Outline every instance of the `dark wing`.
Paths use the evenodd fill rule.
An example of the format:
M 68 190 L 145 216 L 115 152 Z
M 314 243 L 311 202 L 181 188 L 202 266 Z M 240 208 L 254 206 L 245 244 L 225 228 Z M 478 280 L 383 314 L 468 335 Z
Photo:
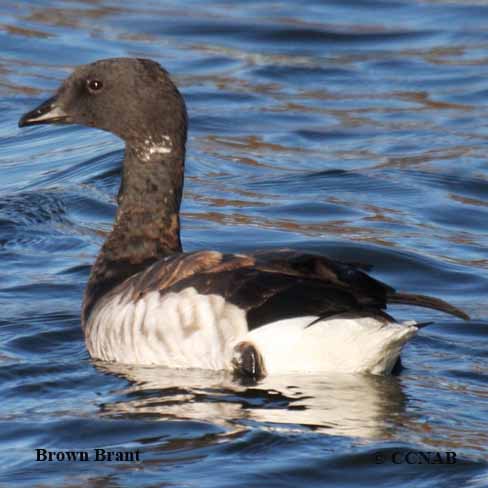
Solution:
M 437 309 L 464 318 L 468 318 L 463 312 L 440 300 L 423 296 L 397 293 L 394 289 L 372 278 L 360 269 L 359 265 L 343 263 L 320 256 L 285 250 L 244 255 L 229 255 L 208 251 L 176 255 L 157 262 L 144 272 L 134 276 L 121 285 L 137 299 L 149 292 L 158 289 L 161 293 L 176 292 L 193 286 L 201 294 L 217 294 L 246 311 L 250 330 L 266 323 L 287 318 L 309 315 L 326 317 L 341 313 L 366 314 L 382 314 L 388 303 L 403 303 Z M 114 292 L 120 293 L 122 289 L 118 287 Z

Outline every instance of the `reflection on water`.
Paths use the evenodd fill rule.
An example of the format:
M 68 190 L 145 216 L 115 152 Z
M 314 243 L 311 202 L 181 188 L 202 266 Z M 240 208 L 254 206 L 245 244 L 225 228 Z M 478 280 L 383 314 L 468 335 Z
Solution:
M 265 423 L 272 429 L 295 429 L 306 428 L 332 435 L 343 435 L 370 440 L 388 438 L 388 430 L 393 427 L 387 419 L 397 419 L 401 417 L 406 402 L 398 378 L 363 375 L 337 375 L 328 377 L 309 375 L 296 375 L 269 377 L 251 386 L 241 385 L 228 373 L 219 373 L 196 370 L 178 370 L 156 367 L 138 367 L 97 362 L 96 366 L 100 371 L 115 374 L 131 381 L 131 386 L 117 393 L 117 400 L 101 405 L 101 415 L 114 417 L 121 415 L 133 418 L 151 418 L 157 420 L 188 420 L 211 421 L 232 430 L 244 427 L 251 421 Z

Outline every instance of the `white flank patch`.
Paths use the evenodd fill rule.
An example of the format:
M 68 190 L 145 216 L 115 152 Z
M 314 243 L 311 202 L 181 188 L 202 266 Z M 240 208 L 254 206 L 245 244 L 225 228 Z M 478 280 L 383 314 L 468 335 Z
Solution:
M 151 292 L 135 302 L 129 298 L 115 297 L 94 310 L 86 328 L 88 332 L 86 339 L 87 347 L 91 356 L 96 358 L 128 364 L 157 365 L 180 368 L 199 368 L 216 370 L 230 369 L 233 348 L 247 333 L 247 323 L 244 311 L 216 295 L 201 295 L 192 287 L 177 293 L 169 293 L 163 296 L 157 291 Z
M 316 317 L 303 317 L 273 322 L 250 332 L 246 338 L 254 344 L 263 356 L 267 374 L 286 374 L 300 372 L 318 373 L 325 372 L 389 374 L 397 361 L 403 346 L 419 329 L 411 322 L 402 324 L 394 323 L 385 323 L 371 317 L 355 318 L 337 316 L 309 325 Z
M 371 317 L 357 318 L 338 316 L 321 321 L 309 326 L 317 317 L 302 317 L 273 322 L 248 332 L 247 320 L 243 310 L 217 295 L 201 295 L 192 287 L 179 292 L 162 295 L 157 291 L 151 292 L 135 302 L 126 294 L 122 297 L 115 297 L 95 308 L 87 325 L 86 343 L 91 357 L 128 364 L 157 365 L 178 368 L 198 368 L 214 370 L 231 370 L 234 346 L 243 340 L 253 343 L 262 356 L 267 375 L 299 373 L 358 373 L 389 374 L 396 362 L 405 343 L 416 333 L 417 329 L 413 322 L 403 323 L 386 323 Z

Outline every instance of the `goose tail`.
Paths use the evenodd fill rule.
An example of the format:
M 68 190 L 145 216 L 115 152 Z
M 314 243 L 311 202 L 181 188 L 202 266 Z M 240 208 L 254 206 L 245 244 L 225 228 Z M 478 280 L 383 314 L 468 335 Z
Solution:
M 469 320 L 471 318 L 465 312 L 443 300 L 437 298 L 421 295 L 398 292 L 395 292 L 388 296 L 388 303 L 393 303 L 405 305 L 409 305 L 438 310 L 465 320 Z

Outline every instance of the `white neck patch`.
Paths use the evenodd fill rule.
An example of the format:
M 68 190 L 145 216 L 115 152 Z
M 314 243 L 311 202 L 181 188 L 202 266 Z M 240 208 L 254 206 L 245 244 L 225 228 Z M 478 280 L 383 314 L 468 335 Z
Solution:
M 153 159 L 155 155 L 170 154 L 173 149 L 173 145 L 172 141 L 170 137 L 166 135 L 162 135 L 157 142 L 150 135 L 145 139 L 143 146 L 138 149 L 139 157 L 144 161 L 149 161 Z

